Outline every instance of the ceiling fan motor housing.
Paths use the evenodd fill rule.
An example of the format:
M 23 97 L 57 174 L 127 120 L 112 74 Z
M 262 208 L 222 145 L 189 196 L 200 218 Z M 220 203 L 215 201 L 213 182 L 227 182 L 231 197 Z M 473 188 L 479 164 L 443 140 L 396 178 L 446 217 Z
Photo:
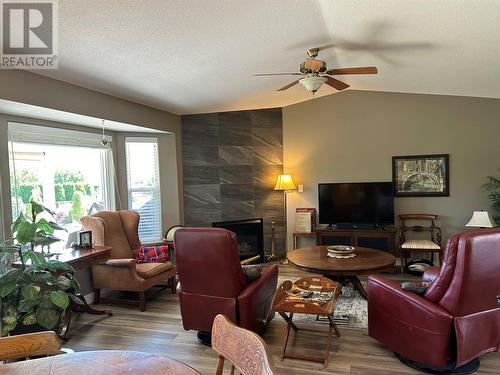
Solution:
M 326 71 L 327 69 L 326 62 L 325 62 L 321 60 L 311 59 L 307 59 L 307 60 L 300 64 L 300 72 L 304 74 L 313 73 L 322 73 Z

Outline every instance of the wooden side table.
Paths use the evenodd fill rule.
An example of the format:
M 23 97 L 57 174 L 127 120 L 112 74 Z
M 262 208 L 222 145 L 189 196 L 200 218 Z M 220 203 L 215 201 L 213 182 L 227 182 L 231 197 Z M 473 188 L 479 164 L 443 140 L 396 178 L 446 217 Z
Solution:
M 328 366 L 328 360 L 330 352 L 332 334 L 335 330 L 336 337 L 340 337 L 340 333 L 334 322 L 333 317 L 334 307 L 341 289 L 340 284 L 324 277 L 308 277 L 297 280 L 294 284 L 290 281 L 284 281 L 278 288 L 274 297 L 272 305 L 272 309 L 280 314 L 287 323 L 287 329 L 281 356 L 282 362 L 285 357 L 292 358 L 316 361 L 322 362 L 325 368 Z M 292 321 L 295 313 L 327 316 L 329 323 L 329 327 L 325 352 L 323 356 L 314 356 L 294 354 L 287 354 L 286 351 L 291 327 L 296 333 L 299 329 Z M 318 299 L 314 296 L 294 295 L 292 291 L 303 291 L 318 294 L 323 298 L 327 292 L 331 294 L 330 299 Z M 316 330 L 301 328 L 301 330 L 306 331 L 319 332 Z

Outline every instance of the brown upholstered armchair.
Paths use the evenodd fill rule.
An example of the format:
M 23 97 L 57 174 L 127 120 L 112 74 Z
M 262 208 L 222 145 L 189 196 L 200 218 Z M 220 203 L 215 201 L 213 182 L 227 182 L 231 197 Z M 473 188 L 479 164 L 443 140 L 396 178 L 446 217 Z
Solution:
M 241 267 L 236 237 L 234 233 L 222 228 L 180 228 L 175 232 L 174 239 L 176 265 L 179 279 L 178 290 L 183 326 L 185 330 L 198 330 L 198 338 L 203 343 L 209 345 L 210 341 L 210 333 L 214 319 L 217 314 L 224 314 L 234 323 L 241 327 L 258 333 L 262 332 L 266 325 L 274 315 L 270 311 L 273 297 L 277 287 L 278 269 L 277 265 L 264 268 L 260 277 L 252 281 L 248 281 Z
M 95 290 L 95 304 L 99 303 L 100 297 L 100 289 L 107 289 L 138 292 L 140 311 L 145 311 L 145 291 L 150 288 L 170 279 L 172 290 L 175 294 L 175 268 L 171 262 L 159 263 L 136 263 L 135 256 L 141 245 L 138 237 L 139 213 L 131 211 L 103 211 L 92 215 L 82 217 L 81 222 L 85 230 L 90 230 L 96 245 L 111 246 L 111 259 L 104 263 L 92 266 L 93 285 Z
M 498 350 L 500 346 L 500 308 L 496 302 L 500 292 L 500 228 L 494 228 L 464 232 L 451 236 L 448 241 L 440 268 L 431 268 L 425 271 L 423 280 L 432 283 L 423 296 L 404 290 L 396 283 L 379 276 L 370 276 L 368 283 L 368 301 L 369 335 L 385 344 L 389 349 L 397 353 L 403 362 L 413 367 L 436 374 L 447 374 L 472 373 L 479 365 L 478 357 L 485 353 Z

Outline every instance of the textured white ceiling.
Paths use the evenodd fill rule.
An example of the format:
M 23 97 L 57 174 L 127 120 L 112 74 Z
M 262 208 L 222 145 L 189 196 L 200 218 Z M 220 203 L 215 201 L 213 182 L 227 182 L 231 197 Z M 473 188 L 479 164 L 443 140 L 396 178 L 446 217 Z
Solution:
M 308 48 L 316 46 L 330 46 L 319 55 L 328 62 L 329 68 L 374 65 L 379 68 L 379 75 L 342 77 L 354 89 L 490 97 L 500 98 L 500 0 L 210 0 L 73 0 L 59 2 L 59 70 L 39 72 L 44 75 L 179 114 L 282 106 L 311 99 L 311 95 L 300 84 L 282 93 L 274 90 L 292 81 L 294 77 L 252 77 L 259 72 L 296 71 Z M 334 89 L 323 85 L 317 96 L 335 93 Z

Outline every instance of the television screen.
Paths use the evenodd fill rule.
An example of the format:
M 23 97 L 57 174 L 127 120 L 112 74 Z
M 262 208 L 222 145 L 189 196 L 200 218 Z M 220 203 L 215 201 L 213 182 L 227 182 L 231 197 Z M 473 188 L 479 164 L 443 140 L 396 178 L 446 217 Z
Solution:
M 377 225 L 394 224 L 394 207 L 393 186 L 392 182 L 369 182 L 367 183 L 318 183 L 319 214 L 319 220 L 320 224 L 339 224 L 343 223 L 356 224 L 373 224 Z

